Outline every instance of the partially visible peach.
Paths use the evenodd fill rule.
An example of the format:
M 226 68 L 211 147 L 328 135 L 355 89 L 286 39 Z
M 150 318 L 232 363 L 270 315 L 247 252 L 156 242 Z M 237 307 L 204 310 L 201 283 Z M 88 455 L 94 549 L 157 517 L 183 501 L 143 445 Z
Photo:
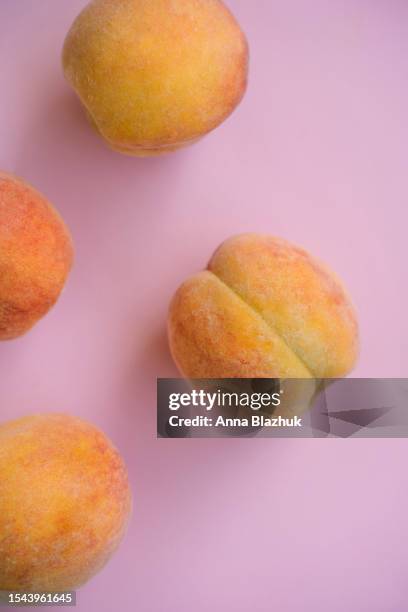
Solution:
M 71 267 L 73 258 L 73 249 L 72 242 L 68 229 L 59 215 L 50 203 L 38 192 L 22 180 L 8 174 L 0 173 L 0 341 L 15 338 L 27 332 L 56 302 L 62 290 Z
M 26 417 L 0 425 L 0 591 L 14 591 L 33 592 L 73 590 L 84 583 L 103 567 L 122 539 L 131 509 L 131 495 L 125 466 L 120 456 L 106 436 L 93 426 L 74 417 L 54 414 L 45 414 Z
M 345 376 L 354 366 L 358 351 L 358 328 L 354 311 L 349 298 L 339 279 L 320 262 L 305 251 L 281 239 L 255 234 L 246 234 L 231 238 L 221 245 L 212 258 L 207 270 L 192 277 L 180 287 L 171 303 L 168 325 L 171 352 L 182 374 L 188 378 L 332 378 Z
M 216 127 L 229 116 L 243 97 L 247 85 L 248 49 L 245 37 L 234 17 L 220 0 L 92 0 L 76 19 L 66 38 L 63 51 L 63 64 L 65 75 L 85 107 L 91 123 L 112 148 L 129 155 L 146 156 L 170 152 L 195 141 Z

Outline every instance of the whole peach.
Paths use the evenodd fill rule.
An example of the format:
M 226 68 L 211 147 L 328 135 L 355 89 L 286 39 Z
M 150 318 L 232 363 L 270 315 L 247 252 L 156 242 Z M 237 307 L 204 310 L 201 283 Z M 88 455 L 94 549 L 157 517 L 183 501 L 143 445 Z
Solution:
M 74 22 L 66 38 L 63 51 L 63 64 L 65 75 L 85 107 L 90 121 L 112 148 L 130 155 L 147 156 L 170 152 L 195 141 L 219 125 L 235 108 L 243 96 L 246 88 L 248 63 L 248 47 L 245 37 L 233 16 L 220 0 L 94 0 L 87 5 Z
M 26 333 L 55 304 L 62 290 L 72 265 L 73 255 L 72 241 L 68 229 L 59 215 L 49 202 L 38 192 L 22 180 L 8 174 L 0 173 L 0 340 L 12 339 Z
M 354 366 L 358 351 L 358 329 L 355 314 L 349 298 L 339 279 L 320 262 L 305 251 L 281 239 L 257 234 L 244 234 L 230 239 L 221 245 L 212 258 L 206 270 L 190 278 L 180 287 L 171 303 L 168 325 L 171 352 L 182 374 L 188 378 L 333 378 L 345 376 Z
M 124 533 L 131 507 L 131 496 L 125 467 L 121 458 L 106 436 L 93 426 L 73 417 L 54 414 L 45 414 L 27 417 L 0 425 L 0 591 L 57 591 L 72 590 L 84 583 L 102 568 L 118 545 Z

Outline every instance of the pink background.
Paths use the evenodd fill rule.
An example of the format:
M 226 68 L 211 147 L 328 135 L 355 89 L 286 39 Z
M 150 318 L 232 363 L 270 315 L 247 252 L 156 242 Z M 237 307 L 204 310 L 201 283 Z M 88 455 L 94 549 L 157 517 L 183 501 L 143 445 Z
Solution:
M 355 376 L 407 376 L 407 259 L 406 255 L 408 128 L 408 4 L 403 0 L 229 0 L 252 45 L 249 92 L 237 112 L 220 128 L 193 147 L 161 159 L 136 160 L 111 152 L 88 126 L 79 105 L 62 77 L 59 57 L 64 35 L 85 0 L 0 0 L 0 168 L 21 175 L 46 194 L 59 209 L 72 230 L 76 246 L 76 264 L 62 298 L 52 312 L 27 337 L 0 345 L 0 399 L 1 421 L 38 411 L 67 411 L 93 421 L 109 434 L 126 458 L 135 495 L 135 511 L 127 538 L 108 566 L 78 594 L 78 610 L 168 612 L 404 611 L 408 609 L 406 465 L 408 453 L 407 440 L 155 440 L 155 378 L 177 375 L 167 349 L 165 330 L 167 306 L 174 290 L 185 277 L 202 268 L 220 241 L 237 232 L 260 231 L 286 237 L 319 255 L 343 277 L 355 301 L 360 316 L 362 352 Z

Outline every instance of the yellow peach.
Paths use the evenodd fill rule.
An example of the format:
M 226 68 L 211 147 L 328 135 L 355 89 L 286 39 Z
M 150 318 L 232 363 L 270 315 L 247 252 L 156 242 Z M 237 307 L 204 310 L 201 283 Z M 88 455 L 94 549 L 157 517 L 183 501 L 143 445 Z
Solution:
M 247 85 L 248 49 L 246 39 L 234 17 L 220 0 L 94 0 L 87 5 L 74 22 L 66 38 L 63 51 L 63 65 L 66 78 L 78 95 L 92 124 L 112 148 L 129 155 L 146 156 L 170 152 L 195 141 L 216 127 L 231 114 L 242 98 Z
M 358 350 L 358 328 L 355 314 L 349 298 L 339 279 L 319 261 L 303 250 L 281 239 L 255 234 L 244 234 L 230 239 L 223 243 L 210 260 L 207 270 L 192 277 L 180 287 L 171 303 L 168 324 L 170 348 L 175 361 L 183 375 L 188 378 L 332 378 L 345 376 L 355 366 Z
M 73 590 L 84 583 L 103 567 L 122 539 L 131 509 L 131 497 L 125 464 L 106 436 L 93 426 L 74 417 L 54 414 L 45 414 L 26 417 L 0 425 L 0 591 L 17 591 L 32 592 Z
M 68 230 L 60 216 L 52 206 L 43 196 L 22 180 L 8 174 L 0 173 L 0 340 L 12 339 L 25 333 L 55 304 L 62 290 L 72 265 L 73 253 L 72 241 Z

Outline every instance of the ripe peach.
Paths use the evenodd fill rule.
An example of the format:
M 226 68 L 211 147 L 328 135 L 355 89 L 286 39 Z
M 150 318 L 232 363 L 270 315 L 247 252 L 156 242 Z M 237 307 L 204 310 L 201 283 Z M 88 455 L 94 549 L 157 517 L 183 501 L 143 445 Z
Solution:
M 65 75 L 85 107 L 90 121 L 112 148 L 129 155 L 146 156 L 170 152 L 195 141 L 216 127 L 231 114 L 245 93 L 248 67 L 248 48 L 246 39 L 234 17 L 220 0 L 92 0 L 77 17 L 66 38 L 63 51 L 63 64 Z
M 179 288 L 170 306 L 168 329 L 171 352 L 182 374 L 189 378 L 331 378 L 344 376 L 351 370 L 357 358 L 358 346 L 358 331 L 356 319 L 350 300 L 338 278 L 322 264 L 305 251 L 281 239 L 255 234 L 245 234 L 228 239 L 214 254 L 206 270 L 190 278 Z
M 59 297 L 71 267 L 73 256 L 73 249 L 70 234 L 63 221 L 51 204 L 39 193 L 23 181 L 11 175 L 0 173 L 0 340 L 12 339 L 25 333 L 52 307 Z
M 131 507 L 131 496 L 125 467 L 121 458 L 106 436 L 91 425 L 73 417 L 54 414 L 45 414 L 27 417 L 0 425 L 0 591 L 57 591 L 72 590 L 84 583 L 102 568 L 118 545 L 124 533 Z

